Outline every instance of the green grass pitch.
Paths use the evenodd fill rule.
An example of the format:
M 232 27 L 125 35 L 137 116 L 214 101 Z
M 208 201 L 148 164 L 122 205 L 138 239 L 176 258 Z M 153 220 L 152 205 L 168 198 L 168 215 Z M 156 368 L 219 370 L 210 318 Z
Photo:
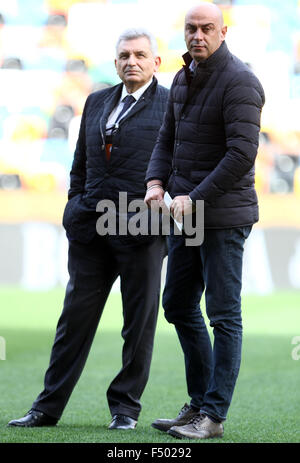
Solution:
M 106 389 L 120 367 L 122 340 L 120 334 L 122 322 L 120 293 L 111 294 L 106 307 L 85 369 L 57 426 L 53 428 L 25 429 L 6 427 L 10 419 L 21 417 L 30 407 L 32 402 L 40 391 L 64 295 L 64 291 L 60 289 L 44 292 L 28 292 L 17 289 L 1 288 L 0 293 L 0 337 L 5 340 L 5 360 L 0 360 L 0 443 L 174 443 L 174 438 L 154 429 L 149 424 L 158 417 L 173 417 L 188 399 L 186 390 L 183 357 L 174 328 L 166 322 L 161 308 L 156 336 L 150 378 L 142 399 L 143 408 L 136 431 L 110 431 L 106 428 L 111 420 L 106 401 Z M 231 407 L 226 421 L 224 438 L 213 441 L 223 443 L 300 443 L 300 358 L 300 348 L 291 342 L 300 336 L 300 292 L 277 292 L 269 295 L 243 295 L 243 316 L 244 332 L 242 364 Z

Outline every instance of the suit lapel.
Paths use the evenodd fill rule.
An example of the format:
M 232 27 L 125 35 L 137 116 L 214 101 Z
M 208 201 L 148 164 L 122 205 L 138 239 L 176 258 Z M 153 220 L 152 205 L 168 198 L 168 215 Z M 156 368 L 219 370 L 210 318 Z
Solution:
M 123 124 L 122 123 L 132 117 L 143 108 L 146 106 L 147 102 L 146 98 L 142 96 L 139 99 L 132 109 L 119 121 L 119 126 Z
M 106 126 L 108 118 L 111 112 L 115 107 L 118 103 L 121 97 L 122 89 L 123 84 L 119 84 L 114 88 L 112 93 L 105 99 L 103 104 L 104 108 L 102 114 L 100 118 L 100 131 L 102 138 L 104 144 L 105 138 Z M 132 109 L 119 121 L 119 127 L 125 121 L 133 116 L 140 111 L 147 105 L 150 98 L 152 94 L 153 83 L 139 99 Z
M 106 126 L 109 115 L 118 103 L 121 96 L 122 88 L 123 84 L 119 84 L 119 85 L 114 88 L 113 87 L 113 92 L 107 96 L 103 103 L 103 109 L 102 114 L 100 118 L 100 131 L 103 142 L 105 141 Z

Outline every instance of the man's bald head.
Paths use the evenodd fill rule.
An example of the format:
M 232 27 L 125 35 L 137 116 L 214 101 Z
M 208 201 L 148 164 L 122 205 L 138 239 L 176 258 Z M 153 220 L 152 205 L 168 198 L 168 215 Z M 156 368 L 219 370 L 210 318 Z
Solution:
M 200 14 L 204 15 L 209 16 L 216 19 L 214 20 L 218 23 L 219 23 L 220 27 L 223 27 L 224 23 L 223 14 L 220 8 L 216 5 L 212 3 L 204 2 L 202 2 L 192 8 L 186 13 L 185 22 L 190 15 Z
M 207 58 L 216 51 L 225 39 L 225 37 L 227 30 L 227 26 L 224 26 L 223 15 L 221 10 L 217 5 L 210 3 L 203 2 L 198 5 L 191 8 L 187 13 L 185 19 L 185 39 L 187 47 L 193 59 L 197 62 L 202 61 Z

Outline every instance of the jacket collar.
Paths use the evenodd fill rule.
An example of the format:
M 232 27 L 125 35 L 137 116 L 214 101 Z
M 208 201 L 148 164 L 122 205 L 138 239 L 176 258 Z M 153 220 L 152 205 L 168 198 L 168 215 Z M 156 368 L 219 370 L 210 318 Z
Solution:
M 196 69 L 203 69 L 212 70 L 221 64 L 225 60 L 229 53 L 229 51 L 226 43 L 223 41 L 219 48 L 210 56 L 207 59 L 202 61 L 197 64 Z M 184 67 L 186 71 L 187 70 L 193 60 L 189 52 L 188 52 L 183 55 L 183 59 L 185 63 Z
M 102 115 L 100 119 L 100 125 L 101 135 L 102 133 L 104 138 L 106 127 L 106 123 L 111 112 L 118 103 L 121 97 L 123 85 L 123 83 L 120 83 L 112 88 L 111 91 L 104 101 L 104 107 Z M 152 83 L 146 90 L 142 96 L 140 97 L 138 101 L 134 106 L 131 111 L 120 120 L 119 125 L 123 124 L 124 121 L 131 117 L 143 108 L 153 96 L 156 90 L 158 83 L 156 77 L 153 77 Z
M 124 122 L 125 121 L 133 116 L 138 112 L 144 107 L 145 107 L 149 100 L 153 99 L 153 96 L 156 90 L 158 82 L 156 78 L 154 77 L 153 76 L 153 80 L 149 87 L 148 87 L 140 97 L 136 104 L 133 107 L 119 122 L 119 126 L 123 124 Z
M 104 101 L 105 108 L 105 112 L 109 114 L 112 110 L 118 103 L 121 97 L 124 83 L 120 83 L 111 89 L 111 91 Z M 156 78 L 157 77 L 153 77 L 152 82 L 139 99 L 138 101 L 144 98 L 148 99 L 155 93 L 158 82 Z

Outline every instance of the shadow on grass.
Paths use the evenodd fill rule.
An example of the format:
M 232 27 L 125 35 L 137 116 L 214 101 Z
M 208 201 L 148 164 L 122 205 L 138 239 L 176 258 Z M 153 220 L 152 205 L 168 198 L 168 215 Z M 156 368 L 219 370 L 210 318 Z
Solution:
M 44 373 L 48 365 L 50 350 L 53 341 L 54 331 L 7 330 L 0 334 L 5 336 L 7 348 L 6 360 L 0 362 L 0 400 L 1 420 L 0 442 L 10 443 L 47 443 L 170 443 L 177 444 L 192 441 L 175 439 L 152 428 L 150 423 L 157 418 L 174 418 L 182 406 L 188 399 L 186 389 L 183 356 L 175 333 L 157 332 L 149 381 L 142 398 L 142 410 L 137 428 L 133 431 L 109 431 L 107 427 L 111 419 L 106 400 L 106 391 L 110 383 L 120 368 L 122 340 L 118 331 L 98 331 L 86 367 L 74 391 L 61 419 L 56 427 L 33 429 L 22 429 L 7 427 L 7 422 L 25 414 L 42 388 Z M 299 420 L 300 412 L 300 361 L 294 361 L 291 354 L 292 348 L 290 336 L 262 336 L 245 334 L 241 370 L 225 427 L 224 439 L 213 440 L 221 443 L 300 442 Z

